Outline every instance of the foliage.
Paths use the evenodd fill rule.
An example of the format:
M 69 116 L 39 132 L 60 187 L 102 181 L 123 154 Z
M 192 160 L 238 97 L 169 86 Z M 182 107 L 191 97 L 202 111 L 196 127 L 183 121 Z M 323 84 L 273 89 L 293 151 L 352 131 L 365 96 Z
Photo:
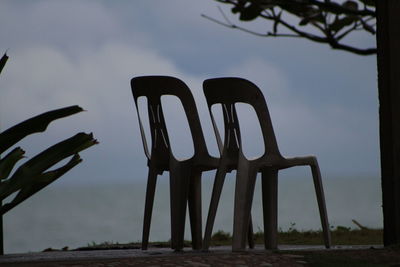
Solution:
M 361 245 L 382 244 L 382 233 L 383 233 L 382 229 L 353 229 L 341 226 L 337 226 L 337 227 L 331 230 L 332 242 L 335 245 Z M 279 232 L 278 237 L 279 243 L 284 244 L 293 244 L 312 245 L 323 244 L 323 240 L 321 231 L 315 231 L 311 230 L 305 231 L 299 231 L 296 230 L 288 232 Z
M 211 240 L 212 245 L 217 246 L 229 244 L 231 244 L 232 240 L 232 237 L 230 233 L 228 232 L 222 231 L 224 230 L 219 230 L 212 235 Z
M 382 229 L 372 229 L 365 227 L 358 229 L 354 229 L 342 226 L 339 226 L 332 228 L 331 232 L 334 245 L 377 245 L 382 244 Z M 294 222 L 287 231 L 280 230 L 278 233 L 278 240 L 279 244 L 290 245 L 323 245 L 322 231 L 318 230 L 296 230 Z M 84 247 L 77 248 L 76 250 L 125 249 L 141 249 L 141 243 L 137 242 L 125 243 L 125 244 L 110 242 L 105 242 L 98 244 L 93 242 Z M 222 230 L 219 230 L 212 235 L 211 242 L 211 246 L 230 246 L 232 243 L 232 237 L 230 233 Z M 263 245 L 264 241 L 264 234 L 260 228 L 254 235 L 255 244 Z M 170 247 L 170 241 L 162 242 L 151 242 L 149 247 L 154 247 L 163 248 Z M 191 242 L 186 240 L 185 241 L 185 247 L 191 247 Z
M 361 245 L 382 244 L 382 237 L 383 229 L 372 229 L 361 225 L 357 221 L 353 220 L 353 223 L 359 228 L 355 229 L 342 226 L 332 227 L 331 232 L 332 240 L 334 245 Z M 281 228 L 278 233 L 278 243 L 288 245 L 322 245 L 323 241 L 322 232 L 319 230 L 296 230 L 295 223 L 291 223 L 290 227 L 284 232 Z M 212 246 L 231 245 L 232 241 L 232 237 L 230 233 L 220 230 L 213 234 L 211 241 Z M 254 233 L 254 238 L 255 244 L 264 244 L 264 232 L 259 228 L 258 231 Z
M 24 158 L 25 151 L 21 147 L 17 147 L 8 152 L 4 157 L 0 159 L 0 202 L 16 193 L 12 200 L 1 207 L 0 214 L 4 214 L 66 173 L 82 161 L 78 153 L 92 146 L 97 143 L 92 134 L 79 133 L 50 147 L 16 168 L 18 162 Z M 5 152 L 21 140 L 27 136 L 39 132 L 44 132 L 52 121 L 72 115 L 84 110 L 78 106 L 71 106 L 46 112 L 22 122 L 0 133 L 0 154 Z M 9 57 L 5 54 L 0 60 L 0 74 L 3 69 Z M 59 167 L 52 169 L 51 168 L 68 158 L 68 162 Z
M 332 48 L 346 51 L 361 55 L 367 55 L 376 54 L 376 48 L 360 48 L 345 43 L 344 40 L 350 33 L 354 33 L 358 31 L 374 35 L 376 32 L 376 23 L 375 0 L 348 0 L 344 1 L 336 0 L 214 0 L 221 3 L 233 5 L 231 12 L 239 15 L 239 19 L 246 22 L 258 19 L 265 19 L 273 22 L 271 29 L 265 33 L 253 31 L 249 29 L 237 25 L 231 22 L 220 8 L 224 21 L 217 20 L 208 16 L 204 15 L 203 16 L 217 23 L 233 29 L 238 29 L 258 36 L 267 37 L 295 37 L 304 38 L 315 42 L 328 44 Z M 292 23 L 294 19 L 298 23 Z

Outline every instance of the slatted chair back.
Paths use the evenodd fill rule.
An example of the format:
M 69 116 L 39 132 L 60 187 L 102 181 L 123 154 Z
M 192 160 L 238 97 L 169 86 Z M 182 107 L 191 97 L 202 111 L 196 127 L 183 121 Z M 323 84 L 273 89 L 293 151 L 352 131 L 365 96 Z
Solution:
M 235 104 L 240 103 L 250 104 L 255 110 L 261 129 L 264 141 L 265 151 L 265 156 L 270 155 L 279 156 L 281 155 L 279 151 L 268 108 L 264 97 L 260 89 L 255 85 L 249 81 L 239 78 L 232 77 L 230 78 L 211 79 L 204 81 L 204 91 L 209 109 L 211 112 L 211 107 L 215 104 L 221 104 L 223 114 L 225 131 L 224 146 L 222 144 L 213 114 L 210 112 L 210 114 L 219 145 L 221 151 L 222 147 L 224 147 L 229 151 L 234 151 L 238 149 L 241 138 L 240 129 Z M 242 89 L 246 87 L 246 91 Z
M 194 151 L 193 158 L 197 159 L 208 155 L 206 144 L 196 106 L 192 93 L 185 83 L 176 78 L 168 76 L 143 76 L 132 78 L 131 83 L 132 91 L 138 112 L 139 121 L 142 139 L 146 156 L 150 160 L 152 157 L 157 159 L 165 168 L 169 161 L 169 157 L 173 156 L 166 125 L 161 102 L 161 97 L 168 95 L 176 96 L 181 102 L 188 122 L 193 142 Z M 149 122 L 150 126 L 152 145 L 150 154 L 147 145 L 147 141 L 142 121 L 139 114 L 138 105 L 138 99 L 143 96 L 147 98 Z

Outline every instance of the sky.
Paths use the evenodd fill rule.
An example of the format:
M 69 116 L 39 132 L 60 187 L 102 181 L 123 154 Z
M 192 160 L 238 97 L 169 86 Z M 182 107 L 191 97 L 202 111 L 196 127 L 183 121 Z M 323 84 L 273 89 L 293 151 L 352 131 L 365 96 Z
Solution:
M 45 133 L 36 134 L 25 139 L 20 144 L 27 152 L 27 157 L 32 157 L 49 146 L 81 131 L 94 133 L 100 144 L 82 152 L 83 162 L 55 183 L 59 185 L 67 184 L 120 183 L 146 180 L 147 168 L 138 126 L 137 116 L 130 88 L 130 78 L 142 75 L 170 75 L 181 79 L 190 87 L 196 101 L 210 154 L 218 154 L 209 116 L 202 91 L 202 82 L 207 78 L 233 76 L 249 79 L 261 88 L 268 104 L 279 146 L 283 156 L 317 155 L 324 177 L 357 176 L 379 176 L 378 108 L 376 62 L 376 56 L 358 56 L 300 39 L 262 38 L 223 27 L 203 18 L 201 14 L 221 18 L 218 8 L 219 4 L 211 0 L 127 1 L 55 0 L 13 1 L 2 0 L 0 4 L 0 53 L 7 51 L 10 58 L 0 77 L 0 129 L 4 130 L 25 119 L 49 110 L 77 104 L 84 108 L 86 112 L 53 122 Z M 178 157 L 190 157 L 191 145 L 182 116 L 173 99 L 166 102 L 167 121 L 173 150 Z M 261 154 L 256 121 L 246 106 L 239 110 L 243 119 L 242 135 L 246 153 L 250 156 Z M 375 46 L 374 36 L 359 34 L 351 41 L 362 47 Z M 269 27 L 264 21 L 244 25 L 263 31 Z M 237 21 L 236 16 L 229 13 L 229 6 L 220 6 L 233 21 Z M 295 175 L 302 170 L 292 170 L 290 174 Z

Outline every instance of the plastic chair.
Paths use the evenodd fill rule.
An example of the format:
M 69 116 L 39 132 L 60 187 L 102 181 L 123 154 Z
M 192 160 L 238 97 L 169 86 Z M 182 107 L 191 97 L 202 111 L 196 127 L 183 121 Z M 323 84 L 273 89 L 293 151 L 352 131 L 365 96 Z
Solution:
M 148 244 L 150 227 L 156 184 L 157 176 L 165 171 L 169 171 L 170 177 L 171 235 L 171 247 L 176 250 L 181 250 L 183 246 L 186 212 L 186 206 L 188 202 L 192 239 L 192 249 L 201 249 L 202 245 L 201 190 L 201 175 L 203 171 L 217 169 L 219 159 L 211 157 L 207 150 L 195 102 L 189 88 L 179 79 L 166 76 L 144 76 L 132 78 L 131 83 L 132 91 L 137 110 L 141 135 L 149 169 L 144 215 L 142 243 L 142 249 L 146 251 Z M 171 149 L 160 97 L 164 95 L 173 95 L 180 99 L 187 117 L 194 147 L 194 154 L 191 158 L 181 161 L 175 158 Z M 152 144 L 150 154 L 148 148 L 145 134 L 138 108 L 138 98 L 143 96 L 147 98 L 149 120 Z
M 207 251 L 209 248 L 218 205 L 226 175 L 232 171 L 237 170 L 239 154 L 239 145 L 236 138 L 240 138 L 240 132 L 237 131 L 238 137 L 235 136 L 235 129 L 239 128 L 237 116 L 235 109 L 229 110 L 227 109 L 223 112 L 225 124 L 225 142 L 223 144 L 214 118 L 211 111 L 211 107 L 209 104 L 209 108 L 213 126 L 215 133 L 219 150 L 221 157 L 215 177 L 207 219 L 205 232 L 203 242 L 203 250 Z M 249 248 L 254 248 L 254 244 L 252 220 L 250 215 L 247 236 Z M 235 120 L 230 120 L 226 115 L 231 114 Z
M 215 104 L 221 104 L 224 118 L 225 136 L 222 155 L 220 161 L 220 168 L 224 169 L 227 166 L 234 168 L 231 164 L 237 164 L 237 171 L 235 191 L 232 251 L 240 251 L 245 249 L 247 231 L 250 221 L 250 215 L 257 173 L 262 173 L 262 193 L 265 245 L 265 249 L 277 249 L 277 179 L 279 170 L 297 166 L 310 166 L 312 173 L 323 231 L 324 242 L 327 249 L 331 246 L 331 240 L 327 213 L 320 171 L 316 157 L 312 156 L 289 158 L 285 158 L 280 154 L 266 102 L 262 93 L 258 87 L 249 81 L 241 78 L 217 78 L 204 81 L 203 86 L 215 133 L 219 144 L 222 143 L 214 117 L 211 111 L 211 106 Z M 265 152 L 261 157 L 254 159 L 247 159 L 242 151 L 239 123 L 235 107 L 235 103 L 247 103 L 253 107 L 260 123 L 265 148 Z M 206 226 L 206 235 L 210 234 L 207 229 L 212 228 L 213 223 L 223 182 L 223 175 L 217 176 L 212 195 L 212 199 Z M 207 243 L 208 236 L 206 236 L 203 243 Z

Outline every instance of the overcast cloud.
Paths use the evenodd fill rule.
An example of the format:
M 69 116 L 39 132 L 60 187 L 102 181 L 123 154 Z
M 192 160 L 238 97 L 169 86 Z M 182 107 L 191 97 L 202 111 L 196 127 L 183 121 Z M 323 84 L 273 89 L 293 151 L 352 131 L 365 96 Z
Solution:
M 192 90 L 197 103 L 209 147 L 214 155 L 217 151 L 201 87 L 203 79 L 220 76 L 238 76 L 250 79 L 262 89 L 266 97 L 282 154 L 289 156 L 315 154 L 319 159 L 322 170 L 327 176 L 362 174 L 377 176 L 379 168 L 376 78 L 375 57 L 362 57 L 331 50 L 327 47 L 301 40 L 284 39 L 263 39 L 221 27 L 200 17 L 201 12 L 218 17 L 217 4 L 213 1 L 180 0 L 170 1 L 52 1 L 1 1 L 0 6 L 0 52 L 8 50 L 10 59 L 0 78 L 0 126 L 2 130 L 22 120 L 47 110 L 75 104 L 82 106 L 86 112 L 53 123 L 46 133 L 30 137 L 20 144 L 27 150 L 28 156 L 32 156 L 51 144 L 68 137 L 79 131 L 93 132 L 101 144 L 82 153 L 84 162 L 57 183 L 97 182 L 126 181 L 145 179 L 147 171 L 130 89 L 130 78 L 140 75 L 172 75 L 184 80 Z M 361 38 L 354 41 L 366 46 L 373 45 L 374 40 Z M 258 148 L 255 142 L 247 141 L 251 153 Z M 182 134 L 177 125 L 170 124 L 177 134 Z M 246 130 L 250 135 L 253 128 L 249 126 Z

